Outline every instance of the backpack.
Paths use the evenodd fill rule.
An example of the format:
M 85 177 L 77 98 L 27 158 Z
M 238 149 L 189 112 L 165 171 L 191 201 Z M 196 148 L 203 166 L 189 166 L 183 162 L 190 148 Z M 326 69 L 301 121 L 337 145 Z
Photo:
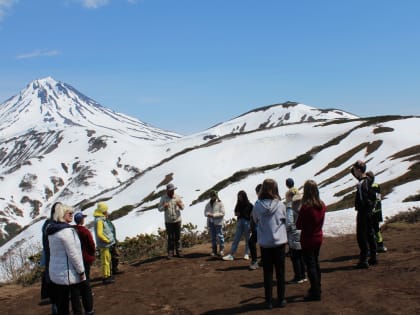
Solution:
M 381 201 L 382 199 L 380 185 L 377 183 L 372 183 L 371 188 L 374 193 L 376 198 L 375 201 L 373 209 L 373 215 L 375 219 L 379 222 L 381 222 L 383 221 L 382 212 L 382 206 Z

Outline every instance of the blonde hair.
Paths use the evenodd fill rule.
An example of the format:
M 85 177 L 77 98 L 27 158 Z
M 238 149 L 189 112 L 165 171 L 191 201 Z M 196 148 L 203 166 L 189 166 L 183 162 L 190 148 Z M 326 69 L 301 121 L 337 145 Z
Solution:
M 66 222 L 64 218 L 64 216 L 67 212 L 72 211 L 74 211 L 72 207 L 64 204 L 62 204 L 61 203 L 56 205 L 55 210 L 53 217 L 53 220 L 57 222 Z

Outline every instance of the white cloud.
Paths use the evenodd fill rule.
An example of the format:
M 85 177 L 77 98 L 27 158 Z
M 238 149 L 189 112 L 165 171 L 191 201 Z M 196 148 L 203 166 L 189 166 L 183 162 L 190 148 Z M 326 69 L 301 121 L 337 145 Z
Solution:
M 42 51 L 44 50 L 36 50 L 32 52 L 23 54 L 22 54 L 15 56 L 15 59 L 25 59 L 41 57 L 49 57 L 58 55 L 60 52 L 56 50 Z
M 107 5 L 109 2 L 109 0 L 82 0 L 83 6 L 94 9 Z
M 7 10 L 11 8 L 12 6 L 18 2 L 18 0 L 0 0 L 0 22 L 6 14 Z

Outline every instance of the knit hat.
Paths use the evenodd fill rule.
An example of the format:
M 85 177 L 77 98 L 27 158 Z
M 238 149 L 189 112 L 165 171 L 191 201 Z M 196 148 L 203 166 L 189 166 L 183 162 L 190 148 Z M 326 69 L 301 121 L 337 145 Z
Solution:
M 98 202 L 96 211 L 98 211 L 104 214 L 106 211 L 107 213 L 108 208 L 107 204 L 103 202 Z
M 292 188 L 294 185 L 294 180 L 291 178 L 287 178 L 286 181 L 286 185 L 288 188 Z
M 76 224 L 79 224 L 83 219 L 84 218 L 88 216 L 86 215 L 85 215 L 81 212 L 77 212 L 74 216 L 74 220 Z

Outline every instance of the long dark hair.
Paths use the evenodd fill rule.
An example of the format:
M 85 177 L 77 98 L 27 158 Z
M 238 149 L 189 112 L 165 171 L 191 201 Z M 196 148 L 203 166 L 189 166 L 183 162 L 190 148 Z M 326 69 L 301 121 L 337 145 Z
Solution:
M 259 192 L 258 196 L 260 200 L 267 199 L 276 199 L 281 200 L 278 190 L 278 186 L 277 182 L 273 179 L 268 178 L 263 181 L 261 188 Z
M 235 211 L 240 207 L 247 205 L 250 203 L 247 195 L 245 191 L 242 190 L 238 192 L 237 197 L 237 202 L 235 207 Z
M 323 208 L 323 203 L 320 199 L 319 194 L 319 190 L 317 185 L 315 181 L 311 180 L 307 180 L 304 185 L 303 191 L 302 204 L 303 205 L 309 206 L 319 210 Z

